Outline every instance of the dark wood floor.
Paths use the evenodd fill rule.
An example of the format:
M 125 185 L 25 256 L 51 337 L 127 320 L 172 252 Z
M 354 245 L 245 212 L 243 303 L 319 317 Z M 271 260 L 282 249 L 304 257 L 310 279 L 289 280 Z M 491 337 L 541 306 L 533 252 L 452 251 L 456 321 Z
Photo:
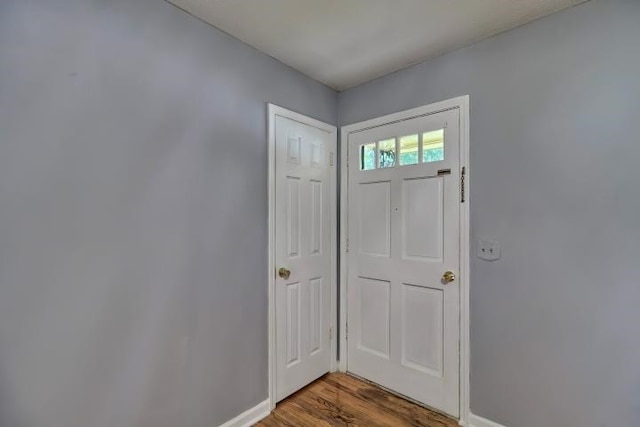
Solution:
M 325 376 L 281 402 L 269 417 L 256 424 L 257 427 L 269 427 L 282 426 L 289 427 L 322 426 L 376 427 L 389 426 L 453 427 L 458 425 L 457 421 L 400 398 L 376 386 L 342 373 L 334 373 Z

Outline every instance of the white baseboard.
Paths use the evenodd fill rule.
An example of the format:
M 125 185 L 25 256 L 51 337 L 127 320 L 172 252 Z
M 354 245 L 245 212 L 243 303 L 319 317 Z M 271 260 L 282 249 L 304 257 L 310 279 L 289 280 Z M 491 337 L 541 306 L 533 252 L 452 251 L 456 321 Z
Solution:
M 253 407 L 234 418 L 224 423 L 219 427 L 246 427 L 251 426 L 264 418 L 270 414 L 270 402 L 268 399 Z
M 500 424 L 470 413 L 469 416 L 469 427 L 507 427 Z

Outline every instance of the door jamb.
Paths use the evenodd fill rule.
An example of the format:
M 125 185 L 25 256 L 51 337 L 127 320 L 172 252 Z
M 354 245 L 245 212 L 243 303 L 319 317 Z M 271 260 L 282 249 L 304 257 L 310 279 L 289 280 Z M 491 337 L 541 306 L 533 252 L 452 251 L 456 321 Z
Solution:
M 460 113 L 460 167 L 466 167 L 465 186 L 465 202 L 461 203 L 460 220 L 460 338 L 460 426 L 468 425 L 470 409 L 469 383 L 470 349 L 469 316 L 470 312 L 469 297 L 470 282 L 469 278 L 470 264 L 470 222 L 469 209 L 470 205 L 469 166 L 469 129 L 470 97 L 467 95 L 415 108 L 341 127 L 341 168 L 340 225 L 340 279 L 339 283 L 340 319 L 339 330 L 340 344 L 338 371 L 347 372 L 347 289 L 348 267 L 347 247 L 348 225 L 348 143 L 350 134 L 380 126 L 453 109 L 458 109 Z
M 337 267 L 338 245 L 337 224 L 337 128 L 331 125 L 270 103 L 268 103 L 268 242 L 268 383 L 269 405 L 270 412 L 276 405 L 276 388 L 277 362 L 276 345 L 275 276 L 276 272 L 275 259 L 275 237 L 276 155 L 276 117 L 280 116 L 310 126 L 317 128 L 330 134 L 330 150 L 331 154 L 330 177 L 331 242 L 330 247 L 331 255 L 331 292 L 330 311 L 332 315 L 330 319 L 330 327 L 332 331 L 330 342 L 331 362 L 330 371 L 334 372 L 337 368 L 337 280 L 338 276 Z

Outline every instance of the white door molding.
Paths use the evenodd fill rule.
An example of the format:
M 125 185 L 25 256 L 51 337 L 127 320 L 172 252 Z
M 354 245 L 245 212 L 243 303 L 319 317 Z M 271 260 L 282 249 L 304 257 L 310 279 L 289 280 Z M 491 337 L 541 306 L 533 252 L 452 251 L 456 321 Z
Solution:
M 337 338 L 335 333 L 337 326 L 337 280 L 338 276 L 337 269 L 338 240 L 337 231 L 337 167 L 335 158 L 337 154 L 337 127 L 269 103 L 268 108 L 268 265 L 268 377 L 269 409 L 273 410 L 276 405 L 277 397 L 276 388 L 277 384 L 276 331 L 276 316 L 275 285 L 276 281 L 275 248 L 276 216 L 275 212 L 276 192 L 276 117 L 283 117 L 321 130 L 330 134 L 330 161 L 331 165 L 330 178 L 331 242 L 330 247 L 331 255 L 331 293 L 330 310 L 332 314 L 330 320 L 332 333 L 331 340 L 331 371 L 335 371 L 337 367 Z
M 340 339 L 339 370 L 347 372 L 347 321 L 348 235 L 348 175 L 348 143 L 350 134 L 377 127 L 453 109 L 458 109 L 460 116 L 459 128 L 460 142 L 460 168 L 465 167 L 465 200 L 460 207 L 460 330 L 460 425 L 468 425 L 469 415 L 469 366 L 470 362 L 469 345 L 469 276 L 470 250 L 469 203 L 470 199 L 469 174 L 469 124 L 470 102 L 469 96 L 464 96 L 444 101 L 345 126 L 341 128 L 341 178 L 340 259 L 340 314 L 339 335 Z

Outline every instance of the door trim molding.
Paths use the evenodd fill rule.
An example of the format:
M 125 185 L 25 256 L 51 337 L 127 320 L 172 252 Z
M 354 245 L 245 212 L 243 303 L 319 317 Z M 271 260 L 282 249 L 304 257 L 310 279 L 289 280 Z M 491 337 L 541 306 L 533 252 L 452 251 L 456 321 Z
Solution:
M 341 127 L 341 182 L 340 205 L 340 282 L 339 290 L 340 312 L 339 317 L 340 321 L 339 328 L 340 345 L 338 370 L 347 372 L 347 343 L 346 339 L 347 323 L 347 295 L 348 261 L 346 252 L 348 231 L 348 212 L 346 208 L 348 204 L 348 142 L 350 134 L 393 123 L 454 109 L 458 109 L 460 113 L 460 167 L 466 167 L 465 192 L 466 196 L 465 202 L 461 204 L 460 219 L 460 370 L 460 420 L 462 425 L 468 424 L 470 411 L 469 392 L 470 339 L 469 332 L 469 301 L 470 241 L 470 223 L 469 208 L 470 204 L 469 129 L 470 97 L 467 95 L 387 115 Z
M 277 372 L 275 290 L 275 231 L 276 161 L 276 138 L 275 125 L 277 116 L 287 118 L 309 126 L 317 128 L 330 134 L 331 145 L 330 150 L 333 155 L 333 166 L 331 166 L 330 177 L 331 242 L 330 246 L 331 254 L 331 292 L 330 311 L 332 315 L 330 321 L 330 326 L 334 332 L 331 341 L 331 362 L 330 371 L 334 372 L 337 368 L 337 336 L 335 332 L 337 327 L 337 280 L 338 276 L 337 267 L 338 243 L 337 228 L 337 128 L 331 125 L 270 103 L 268 103 L 268 201 L 268 377 L 269 411 L 273 410 L 276 405 L 276 378 Z

